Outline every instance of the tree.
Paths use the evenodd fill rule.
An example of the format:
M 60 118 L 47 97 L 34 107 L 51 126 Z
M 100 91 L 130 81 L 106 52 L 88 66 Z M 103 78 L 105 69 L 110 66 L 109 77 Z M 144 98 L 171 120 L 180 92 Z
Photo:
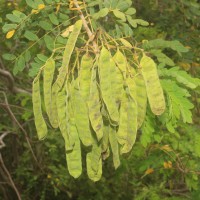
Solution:
M 119 154 L 128 153 L 132 148 L 137 134 L 137 142 L 134 147 L 139 149 L 135 156 L 139 160 L 146 149 L 149 160 L 145 163 L 140 162 L 140 167 L 144 173 L 143 178 L 152 173 L 163 164 L 164 169 L 171 169 L 181 171 L 187 174 L 185 178 L 188 188 L 195 189 L 198 182 L 191 183 L 198 175 L 198 168 L 184 167 L 184 163 L 176 152 L 178 137 L 185 138 L 177 132 L 184 127 L 183 134 L 190 126 L 186 123 L 192 123 L 192 111 L 193 105 L 189 93 L 199 86 L 199 79 L 193 78 L 186 72 L 177 66 L 181 61 L 180 55 L 188 52 L 188 48 L 184 47 L 178 40 L 171 41 L 160 38 L 148 40 L 139 36 L 141 26 L 148 26 L 148 22 L 136 18 L 136 11 L 131 1 L 86 1 L 82 2 L 72 1 L 66 3 L 49 1 L 45 3 L 41 1 L 34 1 L 26 0 L 27 5 L 32 9 L 30 13 L 15 11 L 5 16 L 14 24 L 4 24 L 3 29 L 6 34 L 6 38 L 25 41 L 19 44 L 24 50 L 16 49 L 14 54 L 10 52 L 2 55 L 5 60 L 12 60 L 15 64 L 13 71 L 15 76 L 23 71 L 29 70 L 28 77 L 36 77 L 33 82 L 33 107 L 37 132 L 40 139 L 46 137 L 47 129 L 44 118 L 48 119 L 52 127 L 57 128 L 56 132 L 61 132 L 65 141 L 66 155 L 69 173 L 75 177 L 79 177 L 82 171 L 80 141 L 86 146 L 92 146 L 92 148 L 83 150 L 83 155 L 87 154 L 86 165 L 88 177 L 94 181 L 101 179 L 102 167 L 102 160 L 107 158 L 111 149 L 115 169 L 120 165 Z M 192 150 L 194 157 L 190 162 L 194 162 L 199 155 L 198 150 L 198 142 Z M 195 133 L 197 129 L 193 126 L 193 135 L 189 136 L 189 140 L 199 141 L 199 135 Z M 154 156 L 162 156 L 160 162 L 154 163 Z M 156 190 L 151 192 L 152 198 L 159 198 Z M 43 88 L 39 84 L 41 74 L 43 74 Z M 44 106 L 40 94 L 40 88 L 44 93 Z M 145 198 L 148 193 L 139 194 L 137 198 Z M 41 113 L 41 107 L 45 110 L 47 114 Z M 170 56 L 175 52 L 179 53 L 175 56 Z M 139 38 L 136 42 L 134 35 Z M 27 119 L 31 117 L 29 112 Z M 39 159 L 33 153 L 35 159 Z M 168 137 L 173 135 L 172 140 Z M 54 77 L 54 73 L 59 75 Z M 58 144 L 63 143 L 59 140 Z M 56 193 L 57 187 L 54 187 Z M 48 137 L 56 137 L 52 135 Z

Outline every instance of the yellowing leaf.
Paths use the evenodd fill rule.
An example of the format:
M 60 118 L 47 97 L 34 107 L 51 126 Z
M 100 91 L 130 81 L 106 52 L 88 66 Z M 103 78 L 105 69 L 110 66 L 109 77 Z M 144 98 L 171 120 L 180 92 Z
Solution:
M 154 170 L 153 168 L 150 168 L 145 171 L 145 175 L 151 174 L 155 171 Z
M 68 27 L 61 35 L 63 37 L 68 37 L 69 33 L 73 31 L 74 25 L 72 25 Z
M 163 165 L 165 169 L 169 169 L 172 168 L 172 162 L 171 161 L 167 161 L 166 163 L 165 161 Z
M 165 145 L 163 146 L 159 149 L 164 150 L 168 152 L 169 152 L 173 151 L 169 145 Z
M 56 8 L 56 14 L 59 12 L 60 8 L 60 4 L 58 4 Z
M 38 6 L 38 10 L 41 10 L 45 8 L 45 5 L 43 4 L 39 4 Z
M 35 9 L 32 9 L 31 14 L 37 14 L 39 11 Z
M 12 38 L 15 32 L 15 30 L 13 30 L 9 31 L 6 35 L 6 39 L 8 39 Z

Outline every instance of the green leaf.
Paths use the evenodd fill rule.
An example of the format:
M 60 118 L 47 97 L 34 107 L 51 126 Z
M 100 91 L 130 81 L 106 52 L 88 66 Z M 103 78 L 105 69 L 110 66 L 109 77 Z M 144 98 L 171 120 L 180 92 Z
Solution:
M 59 23 L 58 19 L 55 13 L 51 13 L 50 15 L 49 13 L 49 18 L 51 22 L 55 25 L 58 25 Z
M 108 14 L 109 10 L 108 8 L 104 8 L 102 9 L 98 12 L 93 15 L 92 17 L 97 20 L 98 19 L 104 17 Z
M 2 56 L 4 60 L 10 60 L 8 61 L 13 60 L 17 57 L 16 56 L 12 54 L 6 53 L 7 54 L 3 54 Z
M 47 61 L 48 57 L 42 54 L 37 54 L 37 58 L 42 61 L 45 62 Z
M 18 16 L 11 14 L 7 14 L 6 17 L 8 19 L 12 22 L 19 23 L 21 22 L 21 20 Z
M 130 6 L 131 8 L 132 2 L 131 0 L 121 0 L 123 1 L 119 1 L 119 3 L 118 3 L 116 8 L 117 8 L 122 11 L 124 11 L 122 12 L 126 11 Z
M 173 60 L 163 53 L 162 52 L 161 50 L 151 50 L 150 52 L 157 57 L 157 58 L 159 62 L 165 64 L 163 65 L 174 66 L 175 65 L 173 61 Z
M 19 19 L 20 17 L 20 21 L 26 18 L 27 16 L 23 13 L 17 10 L 13 10 L 15 11 L 12 11 L 13 15 L 18 17 Z
M 17 28 L 17 24 L 5 24 L 2 28 L 3 32 L 5 33 L 13 29 L 16 29 Z
M 24 35 L 24 37 L 31 41 L 35 41 L 39 39 L 38 38 L 37 35 L 32 32 L 27 30 Z
M 24 55 L 26 63 L 27 62 L 29 62 L 31 58 L 31 54 L 30 51 L 26 51 L 25 55 Z
M 40 27 L 45 30 L 48 31 L 52 30 L 52 24 L 48 23 L 50 22 L 44 21 L 40 21 L 39 24 Z
M 47 35 L 45 35 L 44 40 L 47 48 L 51 51 L 54 49 L 54 40 L 51 36 Z
M 146 21 L 141 19 L 134 19 L 135 23 L 136 23 L 142 26 L 148 26 L 150 24 Z
M 32 8 L 35 9 L 37 9 L 37 4 L 32 0 L 26 0 L 27 5 Z
M 124 13 L 127 15 L 132 15 L 136 14 L 136 9 L 134 8 L 130 8 Z
M 118 18 L 125 22 L 126 20 L 125 14 L 116 9 L 114 11 L 113 9 L 113 14 Z
M 145 147 L 147 147 L 147 145 L 151 142 L 153 134 L 155 131 L 155 119 L 153 115 L 148 112 L 148 113 L 145 118 L 145 120 L 141 128 L 142 134 L 140 138 L 140 140 L 141 144 Z
M 20 56 L 18 62 L 17 67 L 18 65 L 18 71 L 23 71 L 23 70 L 25 67 L 25 60 L 23 56 Z
M 176 40 L 172 41 L 168 41 L 161 39 L 154 39 L 156 40 L 151 40 L 146 42 L 143 44 L 143 48 L 146 50 L 156 48 L 160 48 L 162 49 L 167 48 L 171 48 L 173 50 L 178 52 L 179 54 L 182 53 L 188 52 L 188 49 L 182 45 L 179 41 Z
M 192 123 L 192 114 L 191 110 L 194 106 L 193 105 L 188 99 L 188 98 L 190 95 L 187 90 L 184 89 L 178 86 L 175 81 L 173 81 L 165 79 L 166 80 L 161 80 L 161 84 L 164 90 L 168 97 L 169 105 L 171 113 L 171 115 L 173 115 L 178 119 L 180 119 L 180 115 L 181 116 L 184 123 Z
M 170 69 L 162 68 L 161 68 L 159 72 L 160 76 L 168 77 L 172 77 L 176 79 L 178 82 L 184 85 L 189 88 L 194 89 L 198 86 L 200 85 L 200 79 L 196 78 L 194 78 L 185 71 L 179 69 L 181 68 L 178 67 L 174 67 Z

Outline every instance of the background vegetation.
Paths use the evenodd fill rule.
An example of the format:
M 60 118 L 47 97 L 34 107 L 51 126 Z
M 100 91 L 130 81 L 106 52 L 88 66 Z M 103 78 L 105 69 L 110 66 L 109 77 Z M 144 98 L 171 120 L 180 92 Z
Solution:
M 185 119 L 171 120 L 167 127 L 162 119 L 158 120 L 148 115 L 148 126 L 139 132 L 137 140 L 131 153 L 123 158 L 121 166 L 115 171 L 110 158 L 103 163 L 103 177 L 97 184 L 89 180 L 85 172 L 76 180 L 71 177 L 67 171 L 64 150 L 64 143 L 61 137 L 57 137 L 60 133 L 56 131 L 51 131 L 46 141 L 38 141 L 33 119 L 31 96 L 31 87 L 32 81 L 38 69 L 45 61 L 47 56 L 51 53 L 54 42 L 53 38 L 57 37 L 56 48 L 62 47 L 66 42 L 66 38 L 57 35 L 70 24 L 70 19 L 78 14 L 67 11 L 69 6 L 65 1 L 59 0 L 53 1 L 49 0 L 45 1 L 46 8 L 40 10 L 41 14 L 36 15 L 33 11 L 34 7 L 30 1 L 6 1 L 0 0 L 0 23 L 3 28 L 0 31 L 1 42 L 0 51 L 0 180 L 0 199 L 10 200 L 19 198 L 27 200 L 70 199 L 76 200 L 89 199 L 94 200 L 113 199 L 157 200 L 161 199 L 174 200 L 192 199 L 196 200 L 200 199 L 200 106 L 200 90 L 198 86 L 195 91 L 191 87 L 187 88 L 191 95 L 190 99 L 194 106 L 192 113 L 192 123 L 183 123 L 190 122 L 190 108 L 187 109 L 187 103 L 183 104 L 186 112 Z M 124 26 L 117 32 L 113 31 L 113 16 L 104 24 L 106 31 L 116 37 L 129 34 L 137 43 L 145 44 L 145 40 L 161 39 L 166 40 L 179 40 L 189 51 L 178 56 L 173 50 L 166 49 L 162 50 L 176 65 L 194 77 L 199 77 L 200 73 L 200 3 L 195 0 L 133 0 L 133 6 L 137 11 L 136 17 L 149 22 L 149 26 L 140 26 L 136 29 L 127 22 L 131 27 Z M 14 9 L 23 13 L 16 22 L 17 31 L 12 39 L 6 39 L 6 33 L 15 27 L 7 25 L 13 21 L 11 14 Z M 181 106 L 182 95 L 178 94 L 176 103 Z M 165 84 L 165 88 L 172 84 L 175 77 L 171 75 L 169 84 Z M 175 85 L 171 85 L 175 89 L 174 94 L 179 92 Z M 90 9 L 96 9 L 95 5 L 91 5 Z M 160 76 L 166 76 L 162 70 Z M 49 16 L 49 13 L 54 13 L 54 16 Z M 168 60 L 164 64 L 170 65 Z M 33 36 L 30 31 L 35 32 Z M 177 70 L 176 74 L 181 73 Z

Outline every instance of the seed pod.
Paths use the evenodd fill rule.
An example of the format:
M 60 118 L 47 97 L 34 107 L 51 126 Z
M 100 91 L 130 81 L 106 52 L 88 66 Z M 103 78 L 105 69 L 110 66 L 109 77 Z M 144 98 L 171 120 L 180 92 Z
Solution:
M 72 146 L 69 134 L 69 127 L 67 127 L 68 124 L 66 114 L 66 97 L 67 99 L 66 93 L 66 89 L 64 86 L 63 88 L 58 94 L 56 101 L 57 108 L 58 114 L 59 127 L 63 137 L 65 141 L 65 147 L 66 151 L 72 150 L 73 148 L 73 146 Z
M 40 87 L 39 82 L 39 77 L 36 77 L 33 82 L 32 87 L 32 95 L 33 109 L 35 120 L 35 124 L 39 140 L 41 140 L 45 138 L 47 134 L 47 127 L 44 119 L 42 114 L 41 105 Z
M 94 137 L 93 138 L 92 149 L 90 153 L 88 153 L 86 158 L 87 164 L 87 170 L 89 178 L 94 181 L 98 181 L 101 178 L 102 174 L 102 164 L 101 151 L 101 147 L 99 143 L 98 145 L 98 143 Z
M 59 88 L 57 84 L 55 82 L 52 87 L 52 91 L 51 102 L 51 108 L 49 118 L 51 124 L 53 128 L 58 128 L 58 115 L 57 110 L 56 99 L 58 94 Z
M 100 159 L 98 165 L 98 169 L 96 173 L 92 168 L 92 153 L 90 153 L 92 152 L 88 153 L 86 158 L 87 168 L 87 173 L 89 178 L 94 181 L 94 182 L 99 181 L 102 175 L 102 159 Z
M 92 57 L 88 54 L 87 54 L 83 55 L 83 56 L 81 60 L 81 64 L 79 74 L 80 91 L 81 95 L 86 102 L 87 102 L 90 94 L 91 71 L 93 65 L 93 61 Z
M 122 103 L 121 101 L 120 116 L 119 128 L 117 132 L 117 138 L 120 145 L 121 143 L 122 147 L 120 149 L 120 153 L 123 154 L 123 153 L 127 153 L 131 150 L 134 143 L 135 143 L 137 131 L 137 106 L 135 102 L 132 98 L 125 93 L 124 92 Z
M 109 140 L 113 156 L 113 161 L 115 169 L 117 169 L 118 168 L 120 164 L 119 151 L 117 138 L 117 134 L 114 126 L 113 128 L 111 127 L 110 126 L 109 139 Z
M 164 112 L 166 104 L 165 105 L 165 100 L 162 87 L 161 86 L 158 75 L 157 71 L 157 67 L 155 62 L 149 57 L 144 54 L 140 62 L 141 71 L 144 79 L 145 81 L 146 89 L 149 102 L 152 112 L 156 115 L 160 115 Z
M 88 103 L 89 112 L 89 116 L 92 127 L 96 134 L 98 141 L 99 141 L 102 139 L 103 135 L 103 121 L 100 109 L 101 105 L 99 93 L 97 86 L 96 75 L 96 69 L 97 68 L 93 67 L 92 72 L 91 84 L 90 89 L 90 97 Z
M 74 25 L 74 27 L 72 33 L 70 35 L 65 48 L 63 56 L 63 60 L 61 68 L 60 68 L 58 76 L 56 80 L 56 84 L 58 85 L 59 89 L 61 89 L 64 83 L 68 70 L 68 68 L 71 56 L 75 46 L 77 39 L 82 27 L 82 20 L 78 20 Z
M 99 70 L 100 86 L 103 100 L 106 106 L 111 120 L 113 124 L 117 125 L 119 120 L 119 117 L 118 108 L 115 102 L 116 102 L 116 86 L 115 82 L 116 72 L 116 67 L 111 55 L 109 51 L 104 47 L 103 47 L 100 53 L 99 62 Z
M 79 135 L 80 138 L 82 142 L 85 146 L 89 146 L 92 144 L 92 140 L 90 127 L 88 109 L 86 103 L 83 99 L 78 88 L 79 88 L 78 84 L 78 80 L 75 80 L 72 84 L 72 88 L 71 93 L 73 106 L 75 121 Z
M 126 74 L 127 62 L 126 58 L 120 50 L 118 49 L 113 58 L 117 66 L 120 70 L 125 80 L 126 77 Z
M 124 88 L 123 89 L 124 85 L 124 82 L 126 75 L 127 60 L 126 59 L 122 53 L 118 50 L 117 51 L 114 56 L 113 59 L 115 61 L 116 65 L 116 78 L 115 76 L 116 84 L 116 103 L 117 103 L 119 107 L 121 102 L 122 96 L 122 95 Z
M 134 78 L 136 85 L 136 94 L 137 108 L 138 112 L 137 116 L 138 130 L 141 127 L 144 121 L 146 115 L 147 99 L 146 87 L 145 84 L 142 74 L 137 74 Z
M 74 177 L 74 178 L 78 178 L 81 175 L 82 171 L 82 164 L 81 149 L 80 142 L 77 129 L 76 127 L 74 115 L 71 104 L 71 100 L 69 99 L 68 105 L 69 113 L 68 112 L 70 120 L 69 124 L 70 130 L 70 134 L 73 138 L 75 142 L 74 143 L 73 149 L 69 151 L 66 151 L 66 156 L 67 164 L 70 175 Z
M 109 124 L 103 124 L 103 137 L 101 143 L 101 149 L 103 161 L 104 160 L 108 158 L 110 154 L 109 143 L 109 131 L 110 127 Z
M 55 67 L 55 60 L 54 62 L 53 58 L 50 58 L 46 61 L 45 66 L 43 72 L 43 86 L 44 96 L 44 100 L 46 111 L 47 114 L 50 119 L 51 108 L 52 94 L 51 88 L 52 90 L 52 84 L 54 75 Z

